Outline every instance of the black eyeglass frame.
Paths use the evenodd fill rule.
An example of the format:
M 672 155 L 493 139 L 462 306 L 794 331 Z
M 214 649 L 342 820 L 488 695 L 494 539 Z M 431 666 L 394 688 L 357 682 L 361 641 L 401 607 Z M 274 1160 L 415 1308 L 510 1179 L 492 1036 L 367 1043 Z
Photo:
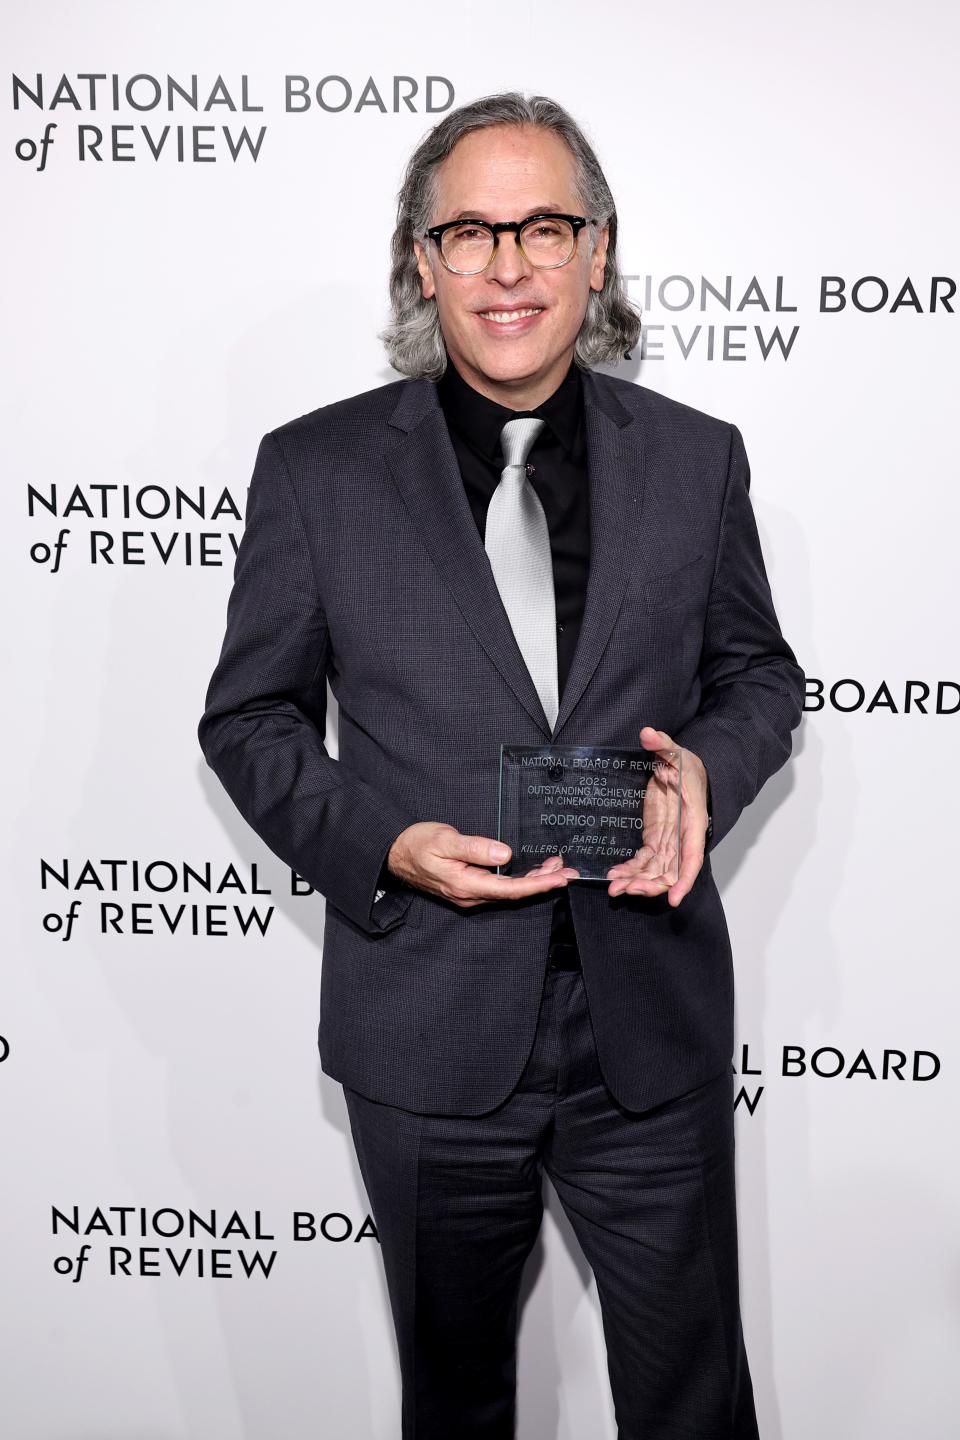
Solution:
M 576 252 L 578 235 L 587 224 L 598 224 L 597 219 L 557 212 L 540 212 L 515 222 L 486 222 L 476 218 L 466 216 L 428 228 L 423 234 L 434 242 L 444 266 L 454 274 L 465 275 L 481 274 L 493 261 L 497 253 L 500 234 L 508 231 L 514 234 L 517 245 L 527 262 L 534 268 L 558 268 L 568 263 Z M 546 219 L 564 220 L 572 226 L 574 243 L 569 254 L 564 260 L 548 265 L 539 265 L 529 257 L 523 249 L 520 232 L 529 224 Z M 442 236 L 447 230 L 464 225 L 473 225 L 487 230 L 493 236 L 493 249 L 487 263 L 478 270 L 460 271 L 451 266 L 444 256 L 442 248 Z

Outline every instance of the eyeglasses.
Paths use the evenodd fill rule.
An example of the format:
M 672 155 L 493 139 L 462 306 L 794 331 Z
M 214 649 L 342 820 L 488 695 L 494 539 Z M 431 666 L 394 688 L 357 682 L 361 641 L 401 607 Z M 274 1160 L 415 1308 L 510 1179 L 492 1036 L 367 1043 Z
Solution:
M 437 244 L 441 259 L 446 268 L 456 274 L 469 275 L 481 273 L 491 262 L 497 250 L 501 233 L 508 231 L 514 234 L 518 248 L 530 265 L 536 268 L 555 268 L 566 264 L 573 256 L 579 231 L 587 224 L 597 224 L 596 220 L 574 215 L 554 213 L 539 213 L 517 222 L 488 223 L 478 219 L 461 218 L 426 229 L 425 235 Z

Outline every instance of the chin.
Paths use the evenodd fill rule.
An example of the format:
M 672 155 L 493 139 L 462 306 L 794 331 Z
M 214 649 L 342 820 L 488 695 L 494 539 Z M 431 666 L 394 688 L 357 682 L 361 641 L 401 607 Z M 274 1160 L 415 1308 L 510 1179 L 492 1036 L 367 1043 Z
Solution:
M 493 379 L 504 381 L 515 379 L 522 379 L 536 374 L 547 367 L 550 363 L 549 357 L 541 354 L 534 354 L 519 347 L 495 346 L 492 353 L 478 356 L 475 364 L 480 371 Z

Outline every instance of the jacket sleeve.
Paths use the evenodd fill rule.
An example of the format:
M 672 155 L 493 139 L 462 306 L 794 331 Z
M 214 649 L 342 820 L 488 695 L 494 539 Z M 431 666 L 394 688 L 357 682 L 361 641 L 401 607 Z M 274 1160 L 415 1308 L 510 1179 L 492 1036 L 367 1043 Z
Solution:
M 238 551 L 222 649 L 208 688 L 198 734 L 202 753 L 244 818 L 275 854 L 367 933 L 374 935 L 390 929 L 402 920 L 415 892 L 397 880 L 373 909 L 382 865 L 395 836 L 415 820 L 326 753 L 326 675 L 331 655 L 330 639 L 299 504 L 277 439 L 270 433 L 261 441 L 249 490 L 245 529 Z
M 752 802 L 767 779 L 787 761 L 792 747 L 791 733 L 801 719 L 805 678 L 780 630 L 764 566 L 757 527 L 749 495 L 750 468 L 740 431 L 733 425 L 715 568 L 709 597 L 700 669 L 702 691 L 699 712 L 674 738 L 702 759 L 709 779 L 712 825 L 705 848 L 712 850 L 732 827 L 743 809 Z

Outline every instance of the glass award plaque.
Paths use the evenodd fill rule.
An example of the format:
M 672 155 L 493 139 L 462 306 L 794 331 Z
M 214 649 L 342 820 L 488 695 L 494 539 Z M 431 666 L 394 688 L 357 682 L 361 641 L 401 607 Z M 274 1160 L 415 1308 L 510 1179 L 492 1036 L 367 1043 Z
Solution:
M 500 756 L 497 839 L 511 846 L 511 859 L 496 872 L 517 876 L 528 874 L 552 856 L 560 855 L 565 865 L 577 869 L 581 880 L 606 881 L 609 867 L 626 862 L 643 850 L 641 875 L 674 883 L 680 869 L 681 750 L 671 762 L 647 750 L 575 745 L 522 746 L 502 744 Z

